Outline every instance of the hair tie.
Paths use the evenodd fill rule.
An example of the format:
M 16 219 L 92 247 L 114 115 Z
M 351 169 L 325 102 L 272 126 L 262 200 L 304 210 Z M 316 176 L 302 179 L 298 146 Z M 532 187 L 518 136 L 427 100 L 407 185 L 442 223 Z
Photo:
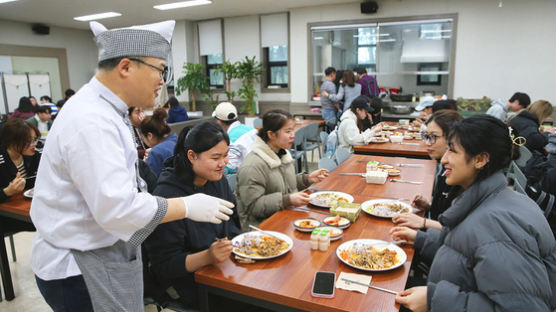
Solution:
M 525 145 L 527 140 L 523 137 L 522 136 L 518 136 L 516 137 L 513 133 L 513 129 L 512 127 L 508 127 L 509 133 L 510 138 L 513 144 L 520 147 Z

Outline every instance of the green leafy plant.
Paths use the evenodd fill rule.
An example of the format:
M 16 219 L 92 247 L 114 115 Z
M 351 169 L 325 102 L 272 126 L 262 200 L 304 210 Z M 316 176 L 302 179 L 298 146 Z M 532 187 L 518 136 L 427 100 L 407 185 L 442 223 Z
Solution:
M 483 113 L 487 111 L 492 101 L 490 98 L 486 97 L 479 99 L 465 99 L 461 97 L 456 99 L 458 111 L 464 115 L 468 115 L 476 113 Z
M 254 85 L 254 83 L 260 81 L 260 77 L 262 73 L 262 65 L 260 62 L 256 61 L 256 57 L 254 56 L 250 58 L 246 56 L 245 59 L 237 63 L 238 72 L 237 77 L 242 79 L 242 87 L 238 91 L 239 96 L 246 101 L 246 102 L 242 108 L 242 111 L 248 111 L 249 116 L 253 117 L 255 110 L 255 99 L 257 95 Z
M 184 76 L 178 79 L 176 87 L 176 94 L 179 95 L 187 90 L 188 90 L 191 103 L 191 110 L 196 112 L 196 92 L 200 92 L 202 94 L 210 96 L 211 94 L 209 77 L 205 73 L 205 66 L 202 64 L 188 63 L 184 63 L 183 68 Z
M 222 64 L 217 67 L 216 73 L 222 73 L 225 83 L 225 93 L 227 97 L 228 102 L 232 103 L 233 99 L 236 94 L 235 92 L 231 90 L 231 80 L 237 78 L 238 78 L 238 62 L 233 63 L 225 60 Z

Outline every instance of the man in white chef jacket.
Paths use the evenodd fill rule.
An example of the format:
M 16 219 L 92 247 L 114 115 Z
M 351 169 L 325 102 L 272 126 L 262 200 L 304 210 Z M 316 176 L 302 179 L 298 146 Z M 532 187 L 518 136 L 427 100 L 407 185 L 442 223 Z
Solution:
M 97 22 L 90 23 L 99 51 L 99 68 L 94 77 L 66 102 L 50 132 L 39 167 L 31 209 L 31 218 L 38 231 L 32 245 L 31 262 L 38 286 L 47 303 L 56 311 L 143 311 L 142 267 L 139 246 L 159 223 L 173 221 L 187 217 L 197 221 L 219 223 L 230 218 L 232 204 L 207 195 L 198 194 L 182 198 L 165 199 L 147 194 L 145 182 L 137 175 L 137 155 L 127 111 L 129 106 L 151 108 L 161 89 L 166 68 L 165 60 L 168 55 L 175 20 L 154 24 L 109 30 Z

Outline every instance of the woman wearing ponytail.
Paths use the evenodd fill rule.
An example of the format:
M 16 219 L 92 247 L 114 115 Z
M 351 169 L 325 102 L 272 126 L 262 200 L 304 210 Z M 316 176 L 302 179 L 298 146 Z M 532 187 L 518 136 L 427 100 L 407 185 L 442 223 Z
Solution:
M 163 290 L 172 286 L 182 303 L 191 308 L 198 308 L 198 298 L 197 285 L 194 279 L 194 272 L 204 266 L 228 261 L 232 251 L 231 239 L 240 233 L 237 211 L 235 208 L 231 219 L 220 224 L 212 224 L 183 219 L 159 225 L 144 243 L 151 263 L 150 269 Z M 154 194 L 167 198 L 204 193 L 235 204 L 235 197 L 223 175 L 228 159 L 229 136 L 216 122 L 207 121 L 198 124 L 190 130 L 186 128 L 181 131 L 175 150 L 174 156 L 166 162 L 172 165 L 161 173 Z M 223 299 L 210 301 L 211 310 L 220 311 L 235 311 L 241 304 L 227 302 Z
M 140 125 L 140 129 L 142 140 L 152 149 L 145 155 L 147 164 L 152 171 L 158 177 L 164 168 L 163 164 L 165 160 L 173 155 L 174 147 L 176 146 L 177 136 L 175 133 L 170 133 L 171 131 L 170 127 L 166 124 L 165 120 L 168 116 L 165 110 L 161 108 L 154 111 L 152 116 L 148 116 L 144 118 Z

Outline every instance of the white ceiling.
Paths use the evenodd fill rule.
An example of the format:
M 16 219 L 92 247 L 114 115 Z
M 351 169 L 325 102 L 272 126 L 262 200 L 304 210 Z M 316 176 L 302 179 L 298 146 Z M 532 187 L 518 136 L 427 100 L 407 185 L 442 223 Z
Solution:
M 292 8 L 315 6 L 326 4 L 361 2 L 352 0 L 213 0 L 213 4 L 165 11 L 153 9 L 153 5 L 176 2 L 181 0 L 49 0 L 20 0 L 0 5 L 0 19 L 30 23 L 41 23 L 51 26 L 58 26 L 70 28 L 88 29 L 88 22 L 81 22 L 73 20 L 74 17 L 112 11 L 121 13 L 122 16 L 98 21 L 110 28 L 151 23 L 169 19 L 184 20 L 200 20 L 221 17 L 227 17 L 287 11 Z

